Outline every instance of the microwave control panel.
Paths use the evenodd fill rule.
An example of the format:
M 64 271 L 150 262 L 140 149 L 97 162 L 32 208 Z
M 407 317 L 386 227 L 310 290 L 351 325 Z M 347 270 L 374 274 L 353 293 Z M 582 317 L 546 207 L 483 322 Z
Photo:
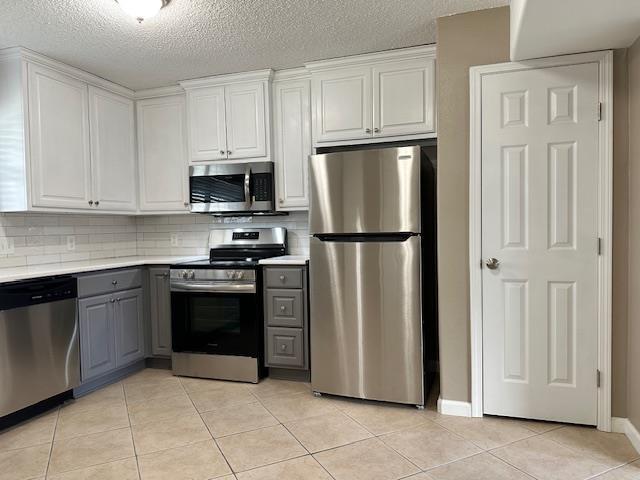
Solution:
M 262 173 L 252 174 L 253 184 L 253 188 L 252 190 L 254 198 L 254 201 L 270 201 L 273 199 L 272 184 L 272 175 L 269 173 L 260 174 Z

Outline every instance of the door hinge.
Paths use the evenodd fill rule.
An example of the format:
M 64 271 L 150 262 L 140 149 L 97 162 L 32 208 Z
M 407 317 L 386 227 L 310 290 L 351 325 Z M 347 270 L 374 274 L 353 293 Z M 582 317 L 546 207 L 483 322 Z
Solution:
M 597 380 L 597 387 L 600 388 L 601 386 L 601 373 L 599 369 L 597 371 L 597 376 L 596 374 Z
M 601 121 L 602 119 L 602 102 L 599 102 L 598 105 L 598 121 Z
M 598 237 L 597 242 L 597 252 L 598 256 L 601 256 L 602 254 L 602 238 Z

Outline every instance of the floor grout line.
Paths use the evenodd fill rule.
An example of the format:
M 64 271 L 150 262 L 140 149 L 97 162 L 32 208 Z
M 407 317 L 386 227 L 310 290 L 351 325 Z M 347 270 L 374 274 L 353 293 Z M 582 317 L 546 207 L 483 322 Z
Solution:
M 60 412 L 60 405 L 57 409 L 53 433 L 51 441 L 47 463 L 47 465 L 45 471 L 45 480 L 48 476 L 49 468 L 50 466 L 53 449 L 54 444 L 55 440 L 55 436 L 57 428 Z
M 140 471 L 140 467 L 138 457 L 135 440 L 133 434 L 133 430 L 131 422 L 131 417 L 128 408 L 128 403 L 126 393 L 125 385 L 121 381 L 121 386 L 128 420 L 129 424 L 129 428 L 134 451 L 134 455 L 135 459 L 137 472 L 138 476 L 138 479 L 142 480 L 142 475 Z

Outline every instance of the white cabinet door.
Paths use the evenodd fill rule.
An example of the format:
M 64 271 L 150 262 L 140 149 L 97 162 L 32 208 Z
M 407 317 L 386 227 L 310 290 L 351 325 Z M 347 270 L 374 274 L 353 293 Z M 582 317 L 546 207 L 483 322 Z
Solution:
M 315 114 L 315 141 L 324 142 L 366 138 L 371 137 L 372 131 L 372 99 L 371 70 L 368 66 L 359 68 L 342 69 L 314 75 L 312 86 L 313 90 Z
M 224 87 L 206 87 L 187 91 L 187 101 L 189 128 L 189 147 L 190 153 L 189 157 L 191 162 L 209 161 L 227 159 L 225 96 Z
M 138 149 L 140 207 L 140 211 L 188 211 L 188 194 L 187 177 L 188 169 L 186 157 L 186 104 L 184 94 L 137 101 Z
M 91 180 L 88 103 L 88 89 L 85 83 L 38 65 L 28 64 L 29 104 L 30 153 L 31 163 L 32 204 L 37 207 L 52 207 L 74 209 L 89 209 L 91 199 Z
M 136 211 L 136 205 L 135 139 L 134 134 L 135 130 L 133 101 L 101 89 L 89 86 L 89 95 L 90 129 L 93 184 L 93 195 L 94 207 L 98 210 L 111 210 Z
M 305 79 L 278 82 L 274 82 L 274 109 L 275 165 L 277 172 L 278 210 L 293 210 L 308 209 L 309 202 L 308 189 L 308 157 L 312 153 L 311 134 L 310 81 Z
M 266 156 L 265 91 L 265 85 L 262 81 L 254 83 L 243 83 L 225 86 L 226 121 L 227 125 L 227 151 L 229 159 L 262 157 Z
M 378 65 L 373 68 L 373 80 L 374 136 L 386 136 L 409 135 L 427 133 L 435 131 L 435 59 L 420 59 L 403 62 L 393 62 Z

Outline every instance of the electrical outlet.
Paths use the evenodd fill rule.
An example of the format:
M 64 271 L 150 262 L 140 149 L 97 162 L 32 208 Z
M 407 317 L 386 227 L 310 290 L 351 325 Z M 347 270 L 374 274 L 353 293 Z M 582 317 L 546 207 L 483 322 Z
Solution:
M 70 251 L 74 251 L 76 247 L 76 240 L 75 236 L 67 236 L 67 250 Z
M 179 241 L 180 239 L 179 234 L 175 233 L 173 233 L 170 238 L 171 246 L 174 247 L 178 247 L 179 245 Z
M 9 237 L 0 237 L 0 254 L 3 255 L 10 255 L 14 253 L 15 251 L 14 241 L 13 238 Z

